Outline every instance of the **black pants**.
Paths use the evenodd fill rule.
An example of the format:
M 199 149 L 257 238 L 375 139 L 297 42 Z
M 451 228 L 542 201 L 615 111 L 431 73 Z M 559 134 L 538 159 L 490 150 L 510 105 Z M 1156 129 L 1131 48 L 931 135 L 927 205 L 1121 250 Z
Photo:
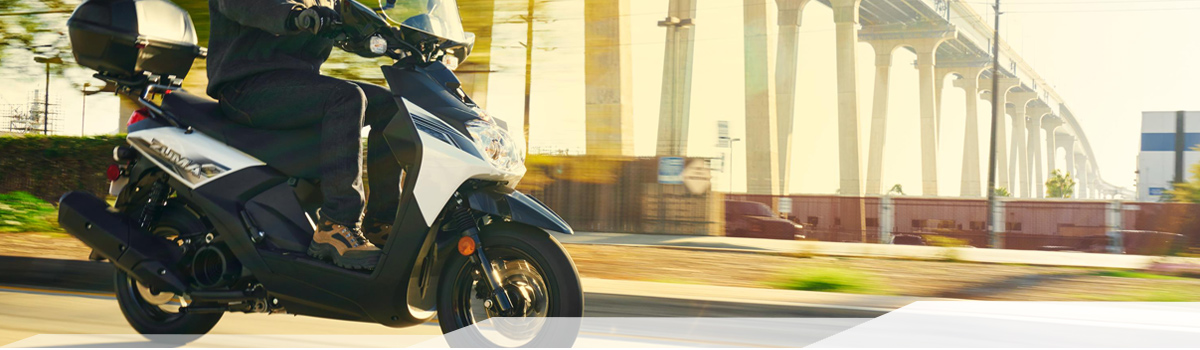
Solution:
M 368 162 L 370 193 L 367 210 L 368 219 L 392 223 L 398 206 L 400 167 L 391 155 L 383 138 L 383 130 L 400 109 L 389 89 L 377 85 L 343 80 L 305 71 L 274 71 L 257 75 L 222 87 L 219 92 L 220 106 L 228 119 L 250 127 L 279 130 L 315 127 L 321 128 L 320 152 L 321 162 L 321 187 L 325 200 L 321 208 L 322 215 L 329 220 L 345 225 L 357 225 L 363 217 L 364 197 L 362 183 L 362 151 L 361 132 L 364 125 L 372 126 L 368 139 Z

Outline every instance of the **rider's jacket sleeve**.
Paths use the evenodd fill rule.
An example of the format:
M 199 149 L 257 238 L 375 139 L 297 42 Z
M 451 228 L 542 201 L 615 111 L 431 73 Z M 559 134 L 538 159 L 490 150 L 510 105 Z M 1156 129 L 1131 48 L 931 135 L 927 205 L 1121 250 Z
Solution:
M 225 16 L 237 22 L 242 25 L 257 28 L 276 35 L 283 35 L 296 33 L 287 28 L 286 23 L 292 11 L 303 9 L 309 7 L 303 4 L 307 1 L 281 0 L 217 0 L 219 11 Z

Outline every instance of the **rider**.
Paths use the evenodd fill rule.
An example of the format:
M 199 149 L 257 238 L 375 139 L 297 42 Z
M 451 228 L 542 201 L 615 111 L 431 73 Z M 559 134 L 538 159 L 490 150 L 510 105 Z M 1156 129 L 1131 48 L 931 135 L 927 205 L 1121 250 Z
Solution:
M 377 245 L 382 245 L 394 219 L 398 203 L 400 170 L 382 139 L 382 131 L 399 109 L 390 91 L 384 87 L 320 75 L 320 68 L 330 54 L 335 42 L 330 39 L 334 26 L 340 19 L 332 0 L 209 0 L 211 20 L 210 50 L 207 60 L 209 82 L 206 93 L 218 100 L 226 117 L 237 123 L 257 128 L 284 130 L 308 127 L 320 127 L 321 188 L 325 199 L 317 215 L 317 228 L 307 253 L 322 259 L 331 258 L 336 265 L 356 269 L 373 269 L 381 253 Z M 369 138 L 370 203 L 364 216 L 361 131 L 364 124 L 372 126 Z M 295 154 L 300 157 L 317 155 Z

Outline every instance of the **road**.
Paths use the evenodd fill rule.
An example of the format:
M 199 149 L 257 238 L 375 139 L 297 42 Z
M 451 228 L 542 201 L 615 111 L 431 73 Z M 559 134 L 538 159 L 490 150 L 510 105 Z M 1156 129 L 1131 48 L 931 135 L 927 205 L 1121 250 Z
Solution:
M 920 298 L 859 295 L 584 278 L 585 316 L 583 328 L 589 332 L 592 345 L 648 345 L 641 343 L 625 343 L 628 334 L 641 334 L 640 340 L 670 335 L 665 344 L 688 344 L 695 339 L 707 339 L 705 344 L 797 346 L 796 340 L 815 341 L 906 305 Z M 112 265 L 82 261 L 0 257 L 0 345 L 18 342 L 18 346 L 72 346 L 90 344 L 120 344 L 131 347 L 148 345 L 126 323 L 111 295 Z M 346 334 L 371 335 L 353 346 L 369 347 L 382 345 L 421 344 L 435 338 L 441 332 L 435 323 L 404 329 L 393 329 L 377 325 L 285 315 L 228 314 L 202 344 L 213 347 L 262 345 L 272 347 L 334 346 L 346 341 L 339 336 L 335 342 L 315 334 Z M 744 344 L 737 341 L 742 334 L 757 334 L 755 344 Z M 289 335 L 282 344 L 276 338 L 263 339 L 262 334 Z M 796 337 L 798 327 L 811 337 Z M 377 344 L 374 337 L 387 337 Z M 614 340 L 612 334 L 624 334 Z
M 104 293 L 47 290 L 21 287 L 0 287 L 0 345 L 27 347 L 56 346 L 121 347 L 169 346 L 238 347 L 372 347 L 439 346 L 441 331 L 435 322 L 409 328 L 395 329 L 371 324 L 286 315 L 227 314 L 211 333 L 198 341 L 157 338 L 152 342 L 133 332 L 124 319 L 111 295 Z M 581 336 L 591 346 L 698 345 L 696 337 L 710 336 L 703 344 L 750 345 L 788 345 L 801 340 L 810 343 L 862 323 L 870 318 L 845 318 L 847 311 L 820 307 L 786 307 L 774 304 L 755 304 L 673 299 L 606 294 L 588 294 L 585 313 L 589 316 Z M 765 333 L 757 341 L 784 334 L 788 335 L 787 343 L 739 343 L 712 337 L 713 333 L 704 329 L 730 328 L 730 320 L 744 320 L 746 331 Z M 787 322 L 762 321 L 761 317 L 793 317 Z M 796 322 L 805 324 L 804 338 L 797 338 Z M 642 317 L 677 316 L 671 319 Z

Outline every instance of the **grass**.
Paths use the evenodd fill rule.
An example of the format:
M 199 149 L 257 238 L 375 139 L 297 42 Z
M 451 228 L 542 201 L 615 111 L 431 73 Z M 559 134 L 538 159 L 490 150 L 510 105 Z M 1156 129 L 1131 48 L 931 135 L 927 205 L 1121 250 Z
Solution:
M 868 273 L 848 268 L 810 268 L 808 269 L 794 269 L 787 272 L 777 281 L 768 283 L 771 287 L 782 289 L 812 291 L 869 294 L 883 294 L 883 290 L 880 286 L 876 278 Z
M 1157 274 L 1123 270 L 1109 270 L 1107 271 L 1098 271 L 1093 275 L 1109 277 L 1132 278 L 1151 279 L 1166 280 L 1188 280 L 1188 278 L 1175 276 Z
M 1071 300 L 1102 301 L 1137 302 L 1195 302 L 1200 301 L 1200 292 L 1191 287 L 1183 286 L 1173 286 L 1175 287 L 1160 288 L 1153 290 L 1142 290 L 1129 292 L 1118 295 L 1094 295 L 1080 294 L 1072 296 Z
M 6 194 L 0 194 L 0 232 L 63 232 L 57 224 L 57 209 L 52 205 L 24 192 L 13 192 Z

